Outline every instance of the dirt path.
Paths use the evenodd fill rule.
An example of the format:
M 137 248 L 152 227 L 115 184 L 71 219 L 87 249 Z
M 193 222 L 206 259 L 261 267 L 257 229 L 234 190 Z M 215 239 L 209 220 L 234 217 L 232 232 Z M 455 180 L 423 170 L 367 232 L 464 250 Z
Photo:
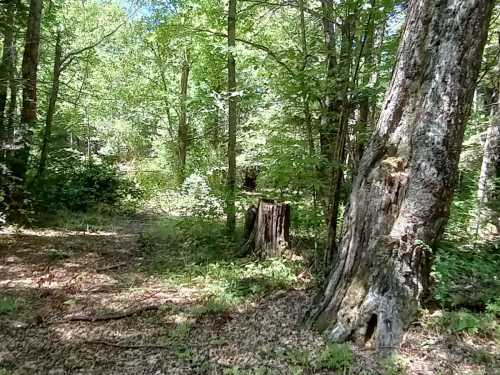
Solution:
M 300 341 L 305 345 L 322 346 L 322 340 L 299 328 L 298 322 L 308 302 L 308 297 L 304 292 L 278 293 L 263 300 L 261 304 L 244 311 L 192 318 L 188 310 L 200 303 L 198 290 L 187 288 L 162 285 L 162 281 L 148 276 L 140 271 L 142 256 L 137 239 L 143 224 L 132 224 L 111 232 L 84 233 L 59 230 L 40 230 L 4 231 L 0 238 L 0 288 L 3 295 L 15 299 L 16 313 L 0 316 L 0 366 L 14 374 L 172 374 L 240 373 L 243 368 L 262 368 L 263 373 L 287 373 L 273 349 L 277 346 Z M 262 356 L 268 356 L 268 363 L 261 363 Z
M 279 290 L 233 311 L 194 314 L 206 301 L 199 289 L 166 284 L 162 278 L 144 272 L 145 255 L 138 241 L 139 235 L 148 223 L 142 221 L 121 225 L 113 230 L 90 233 L 50 229 L 11 231 L 0 231 L 0 374 L 305 374 L 377 374 L 373 351 L 355 348 L 356 355 L 349 372 L 320 370 L 310 363 L 325 350 L 324 340 L 318 335 L 303 328 L 300 322 L 312 298 L 305 290 Z M 495 363 L 485 366 L 472 363 L 464 344 L 415 327 L 403 348 L 411 374 L 497 374 Z M 487 347 L 492 343 L 482 342 L 484 350 L 495 352 L 497 347 Z M 393 371 L 387 374 L 405 374 Z

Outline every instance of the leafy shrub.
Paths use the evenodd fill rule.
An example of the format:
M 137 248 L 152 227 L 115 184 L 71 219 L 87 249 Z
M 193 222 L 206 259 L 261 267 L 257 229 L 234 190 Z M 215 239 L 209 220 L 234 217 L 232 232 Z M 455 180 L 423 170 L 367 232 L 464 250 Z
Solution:
M 206 178 L 198 174 L 191 174 L 184 182 L 179 191 L 175 190 L 167 190 L 159 192 L 153 196 L 146 206 L 152 210 L 170 214 L 174 216 L 194 217 L 207 219 L 210 218 L 221 218 L 224 212 L 223 208 L 224 206 L 222 199 L 216 196 L 208 184 Z
M 100 204 L 114 205 L 129 209 L 134 208 L 137 201 L 141 196 L 141 192 L 137 185 L 120 174 L 116 167 L 106 163 L 93 161 L 82 163 L 76 163 L 70 168 L 66 170 L 59 169 L 48 171 L 41 181 L 37 180 L 36 186 L 33 187 L 35 197 L 40 208 L 48 208 L 53 210 L 65 208 L 74 211 L 86 211 Z
M 490 313 L 482 314 L 474 313 L 464 310 L 458 311 L 447 311 L 435 318 L 433 323 L 439 327 L 442 330 L 448 333 L 455 334 L 460 334 L 479 335 L 487 337 L 496 336 L 500 335 L 500 327 L 494 315 Z
M 457 245 L 447 242 L 442 242 L 439 247 L 433 265 L 433 276 L 436 282 L 434 296 L 442 307 L 454 308 L 458 306 L 478 309 L 483 309 L 500 295 L 500 279 L 498 273 L 500 266 L 500 253 L 498 249 L 498 243 L 485 243 L 473 245 Z

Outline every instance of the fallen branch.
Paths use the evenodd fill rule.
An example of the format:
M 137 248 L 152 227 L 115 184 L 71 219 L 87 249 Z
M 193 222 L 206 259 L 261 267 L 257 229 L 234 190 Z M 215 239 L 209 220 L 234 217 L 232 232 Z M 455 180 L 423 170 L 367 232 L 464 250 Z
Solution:
M 165 345 L 145 344 L 146 345 L 134 344 L 123 344 L 110 342 L 103 340 L 87 340 L 82 342 L 84 344 L 100 345 L 104 345 L 114 347 L 128 349 L 169 349 L 170 347 Z
M 99 268 L 95 269 L 99 272 L 111 270 L 122 267 L 126 266 L 128 264 L 125 262 L 121 262 L 113 265 L 106 266 Z
M 151 305 L 147 306 L 144 306 L 140 308 L 128 310 L 122 312 L 114 313 L 110 313 L 98 316 L 79 315 L 75 315 L 66 317 L 65 321 L 88 321 L 92 322 L 101 321 L 116 320 L 121 319 L 142 313 L 148 311 L 158 310 L 160 306 L 158 305 Z

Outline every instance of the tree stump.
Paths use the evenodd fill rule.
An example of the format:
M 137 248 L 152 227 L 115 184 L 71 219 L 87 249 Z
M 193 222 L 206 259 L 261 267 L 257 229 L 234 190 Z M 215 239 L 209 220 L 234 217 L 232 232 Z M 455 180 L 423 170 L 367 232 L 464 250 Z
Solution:
M 245 255 L 251 252 L 258 257 L 265 258 L 280 256 L 283 250 L 288 247 L 289 241 L 290 217 L 290 205 L 283 203 L 279 203 L 272 200 L 261 200 L 257 208 L 251 206 L 247 211 L 245 225 L 246 242 L 243 246 L 243 252 Z
M 257 178 L 259 173 L 259 169 L 256 167 L 248 167 L 244 169 L 245 176 L 244 174 L 243 188 L 245 191 L 254 192 L 256 191 L 257 183 Z

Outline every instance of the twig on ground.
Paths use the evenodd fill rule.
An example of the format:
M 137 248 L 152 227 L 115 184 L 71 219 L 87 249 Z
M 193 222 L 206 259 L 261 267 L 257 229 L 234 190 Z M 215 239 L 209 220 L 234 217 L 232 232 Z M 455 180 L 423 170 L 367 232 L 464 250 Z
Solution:
M 123 344 L 111 342 L 103 340 L 87 340 L 82 342 L 83 344 L 102 345 L 110 346 L 119 348 L 128 349 L 169 349 L 170 347 L 165 345 L 147 344 L 141 345 L 143 344 Z
M 94 322 L 99 321 L 116 320 L 121 319 L 142 313 L 148 311 L 158 310 L 160 306 L 158 305 L 148 305 L 150 306 L 145 306 L 135 309 L 128 310 L 121 312 L 114 313 L 110 313 L 98 316 L 79 315 L 75 315 L 66 317 L 65 321 L 87 321 Z
M 122 267 L 126 266 L 128 264 L 125 262 L 121 262 L 116 264 L 102 267 L 95 269 L 99 272 L 111 270 Z

